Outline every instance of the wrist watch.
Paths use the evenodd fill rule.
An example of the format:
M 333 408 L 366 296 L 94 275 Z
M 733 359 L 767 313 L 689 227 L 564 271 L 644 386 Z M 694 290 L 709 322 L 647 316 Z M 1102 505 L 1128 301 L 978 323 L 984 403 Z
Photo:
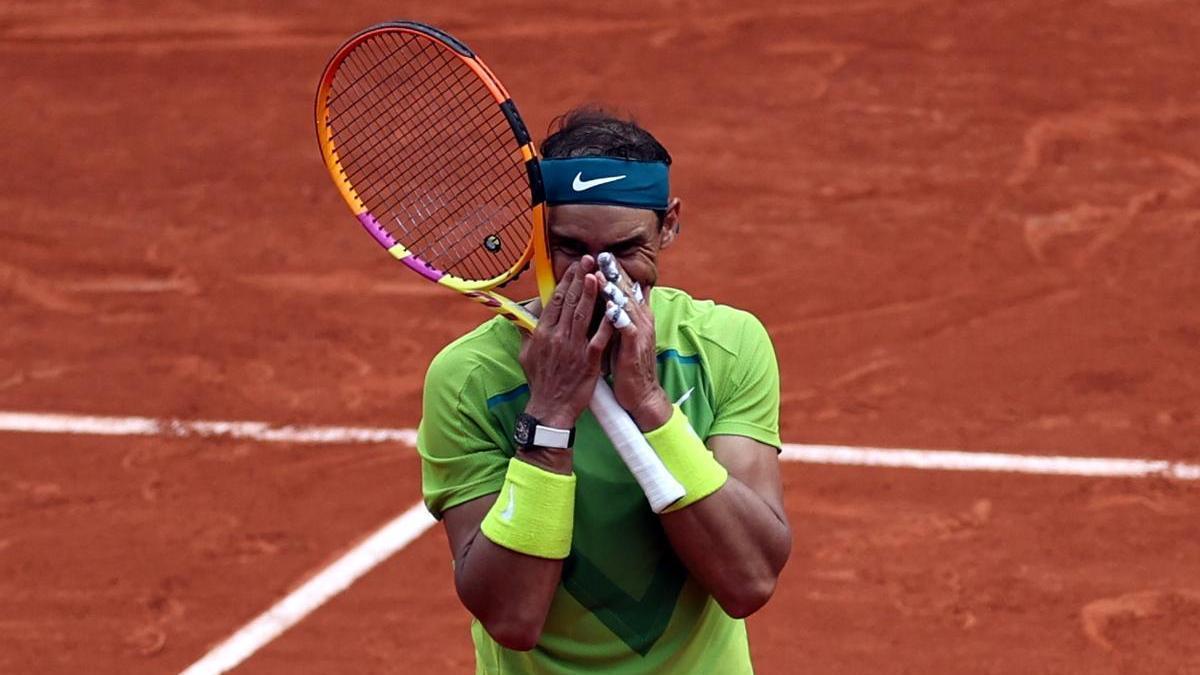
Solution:
M 515 444 L 518 450 L 527 450 L 533 447 L 540 447 L 560 449 L 572 448 L 576 429 L 562 429 L 541 425 L 537 418 L 522 411 L 516 418 L 514 437 Z

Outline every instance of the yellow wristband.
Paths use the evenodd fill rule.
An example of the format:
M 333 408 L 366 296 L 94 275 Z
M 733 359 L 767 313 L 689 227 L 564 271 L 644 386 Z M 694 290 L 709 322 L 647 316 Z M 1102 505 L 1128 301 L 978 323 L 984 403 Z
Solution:
M 670 420 L 662 426 L 644 434 L 646 440 L 659 456 L 667 469 L 683 486 L 686 492 L 684 497 L 669 507 L 664 512 L 676 511 L 697 502 L 715 492 L 727 481 L 728 472 L 716 459 L 693 429 L 681 408 L 675 404 Z
M 565 559 L 570 552 L 573 531 L 576 478 L 574 474 L 566 475 L 550 472 L 513 457 L 509 463 L 499 497 L 481 523 L 481 532 L 490 540 L 500 546 L 527 555 L 550 559 Z

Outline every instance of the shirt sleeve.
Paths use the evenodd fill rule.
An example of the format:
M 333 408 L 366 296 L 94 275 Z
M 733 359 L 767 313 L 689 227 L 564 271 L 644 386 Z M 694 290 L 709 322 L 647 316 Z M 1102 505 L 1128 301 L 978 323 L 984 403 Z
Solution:
M 477 370 L 444 351 L 431 364 L 425 380 L 422 419 L 418 430 L 417 449 L 421 459 L 423 496 L 426 506 L 434 517 L 440 519 L 445 510 L 483 496 L 500 492 L 509 460 L 504 448 L 503 432 L 492 424 L 484 402 L 470 403 L 472 399 L 464 396 Z
M 751 314 L 739 311 L 740 334 L 736 354 L 723 374 L 724 382 L 714 383 L 716 406 L 713 423 L 707 435 L 737 435 L 749 437 L 777 448 L 781 446 L 779 430 L 780 383 L 777 359 L 768 333 L 759 320 Z

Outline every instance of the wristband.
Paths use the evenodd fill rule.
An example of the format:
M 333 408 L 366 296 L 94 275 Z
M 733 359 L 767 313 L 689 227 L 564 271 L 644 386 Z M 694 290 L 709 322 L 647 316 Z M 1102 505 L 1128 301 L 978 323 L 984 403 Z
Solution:
M 550 559 L 565 559 L 570 552 L 573 531 L 576 476 L 550 472 L 526 462 L 514 458 L 509 461 L 505 479 L 499 497 L 481 523 L 481 532 L 495 544 L 523 554 Z
M 727 480 L 728 472 L 715 458 L 692 428 L 686 416 L 678 405 L 674 405 L 672 416 L 664 425 L 644 434 L 646 440 L 659 456 L 667 469 L 683 486 L 686 492 L 684 497 L 666 509 L 663 513 L 679 510 L 700 500 L 717 491 Z

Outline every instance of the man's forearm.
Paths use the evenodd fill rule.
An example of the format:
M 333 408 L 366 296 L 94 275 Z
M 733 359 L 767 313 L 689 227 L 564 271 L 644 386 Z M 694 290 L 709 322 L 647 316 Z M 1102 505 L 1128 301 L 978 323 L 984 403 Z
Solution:
M 667 467 L 684 485 L 687 493 L 677 509 L 665 513 L 660 517 L 674 550 L 691 573 L 732 617 L 745 617 L 767 602 L 791 550 L 790 531 L 783 510 L 776 449 L 753 439 L 739 436 L 715 436 L 705 443 L 694 432 L 681 408 L 677 404 L 669 418 L 661 408 L 653 418 L 647 417 L 646 408 L 633 413 L 640 428 L 649 429 L 645 437 Z
M 661 521 L 675 552 L 689 571 L 731 617 L 745 617 L 759 609 L 772 595 L 780 572 L 791 551 L 791 532 L 782 514 L 777 514 L 762 497 L 732 475 L 718 491 L 683 509 L 662 515 Z
M 563 560 L 540 558 L 515 552 L 494 543 L 478 532 L 455 566 L 456 589 L 462 602 L 497 642 L 509 648 L 524 651 L 532 648 L 538 641 L 554 594 L 561 578 Z
M 482 624 L 491 636 L 506 647 L 519 650 L 530 650 L 538 640 L 562 572 L 562 556 L 566 555 L 565 547 L 547 555 L 513 544 L 517 551 L 488 538 L 496 534 L 491 530 L 484 534 L 486 523 L 482 523 L 457 556 L 455 570 L 456 587 L 463 603 Z M 573 456 L 570 450 L 534 447 L 518 451 L 512 461 L 527 469 L 535 467 L 547 473 L 537 473 L 541 480 L 550 475 L 571 476 L 573 467 Z M 515 505 L 513 491 L 517 486 L 508 484 L 515 467 L 511 466 L 505 485 L 509 487 L 508 506 L 500 519 L 511 519 Z M 525 516 L 538 508 L 534 495 L 526 493 L 521 498 Z M 509 522 L 510 526 L 532 527 L 540 534 L 536 521 L 524 518 Z M 481 521 L 486 519 L 484 514 L 504 505 L 491 498 L 479 515 Z M 568 530 L 573 526 L 573 509 L 561 512 Z M 554 488 L 552 484 L 538 483 L 531 492 Z M 573 479 L 568 488 L 574 493 Z M 562 525 L 556 521 L 550 525 Z

